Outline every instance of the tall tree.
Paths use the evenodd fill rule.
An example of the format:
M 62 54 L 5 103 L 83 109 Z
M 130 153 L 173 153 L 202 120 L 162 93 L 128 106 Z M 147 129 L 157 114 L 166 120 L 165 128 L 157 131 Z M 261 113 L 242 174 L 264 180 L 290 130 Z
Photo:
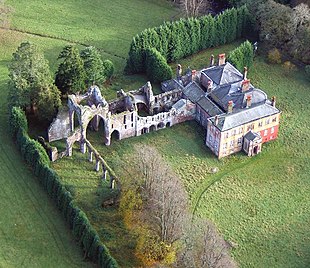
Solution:
M 9 68 L 9 101 L 11 105 L 19 106 L 23 108 L 29 108 L 33 112 L 37 109 L 42 112 L 37 114 L 41 119 L 51 119 L 54 115 L 61 104 L 60 99 L 60 91 L 53 85 L 48 62 L 44 57 L 43 53 L 35 45 L 28 42 L 23 42 L 13 54 L 13 58 Z
M 89 46 L 82 50 L 80 55 L 84 63 L 84 68 L 86 76 L 85 83 L 86 81 L 87 86 L 89 86 L 93 84 L 102 84 L 106 79 L 103 62 L 100 54 L 96 48 L 92 46 Z
M 72 93 L 85 90 L 86 84 L 85 85 L 86 74 L 84 68 L 84 62 L 80 56 L 79 51 L 76 47 L 70 45 L 65 47 L 57 58 L 63 60 L 60 64 L 56 73 L 56 77 L 55 82 L 56 86 L 60 89 L 63 94 Z

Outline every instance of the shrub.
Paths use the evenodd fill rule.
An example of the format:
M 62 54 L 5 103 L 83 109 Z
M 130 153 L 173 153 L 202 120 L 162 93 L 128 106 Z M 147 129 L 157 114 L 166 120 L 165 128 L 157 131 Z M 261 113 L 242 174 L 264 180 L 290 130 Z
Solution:
M 148 78 L 151 82 L 158 83 L 172 78 L 173 72 L 171 68 L 167 63 L 165 59 L 156 49 L 152 48 L 146 50 L 146 71 Z
M 280 64 L 281 62 L 281 55 L 280 51 L 276 48 L 269 50 L 268 53 L 268 62 L 272 64 Z
M 296 70 L 296 65 L 289 61 L 285 61 L 283 64 L 283 67 L 285 71 L 285 73 L 289 74 L 294 71 Z

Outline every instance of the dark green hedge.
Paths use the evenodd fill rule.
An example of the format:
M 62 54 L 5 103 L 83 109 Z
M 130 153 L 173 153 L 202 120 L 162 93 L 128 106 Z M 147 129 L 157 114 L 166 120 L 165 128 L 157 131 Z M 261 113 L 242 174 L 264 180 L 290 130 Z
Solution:
M 172 62 L 197 52 L 201 50 L 231 42 L 245 34 L 249 20 L 247 7 L 243 6 L 238 8 L 227 9 L 222 13 L 214 17 L 210 15 L 196 18 L 181 19 L 173 22 L 165 22 L 162 26 L 144 30 L 133 38 L 130 48 L 125 72 L 129 74 L 136 73 L 141 73 L 145 72 L 145 50 L 149 48 L 155 48 L 168 62 Z
M 63 186 L 59 177 L 55 171 L 49 167 L 49 159 L 44 149 L 40 143 L 30 138 L 27 132 L 27 120 L 23 111 L 18 107 L 13 107 L 10 112 L 9 128 L 13 138 L 15 140 L 20 151 L 27 164 L 31 166 L 33 170 L 38 177 L 43 187 L 62 213 L 69 226 L 72 231 L 75 238 L 79 243 L 83 249 L 86 257 L 99 264 L 100 267 L 114 268 L 118 267 L 118 265 L 114 258 L 111 256 L 108 250 L 101 242 L 97 233 L 90 223 L 86 215 L 75 203 L 69 191 Z
M 171 79 L 173 74 L 171 67 L 168 65 L 166 60 L 157 50 L 153 48 L 150 48 L 145 50 L 146 56 L 145 65 L 147 76 L 151 82 L 158 83 L 162 82 L 163 81 Z
M 246 41 L 243 43 L 238 47 L 229 53 L 228 57 L 228 61 L 232 63 L 240 72 L 243 72 L 244 67 L 250 68 L 253 64 L 254 58 L 254 54 L 253 45 L 248 41 Z

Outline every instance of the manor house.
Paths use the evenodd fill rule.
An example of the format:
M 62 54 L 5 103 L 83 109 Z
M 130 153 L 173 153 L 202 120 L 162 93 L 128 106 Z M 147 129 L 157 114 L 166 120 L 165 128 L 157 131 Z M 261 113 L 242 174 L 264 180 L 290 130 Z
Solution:
M 206 144 L 215 154 L 219 158 L 244 150 L 249 156 L 256 155 L 261 151 L 263 143 L 276 139 L 278 134 L 280 112 L 275 106 L 275 97 L 269 100 L 265 92 L 253 86 L 247 76 L 246 67 L 243 74 L 225 60 L 225 54 L 219 54 L 218 65 L 214 65 L 214 59 L 212 55 L 209 67 L 198 71 L 188 69 L 182 76 L 182 66 L 178 64 L 176 78 L 162 83 L 162 94 L 153 95 L 152 87 L 149 82 L 138 90 L 127 92 L 120 90 L 116 99 L 110 102 L 105 100 L 97 86 L 93 86 L 83 95 L 68 95 L 68 110 L 59 114 L 50 127 L 48 133 L 49 141 L 67 138 L 67 155 L 71 155 L 73 142 L 79 141 L 82 152 L 86 142 L 87 129 L 102 130 L 103 141 L 106 145 L 110 145 L 112 139 L 121 139 L 141 135 L 177 124 L 189 120 L 195 120 L 206 129 Z

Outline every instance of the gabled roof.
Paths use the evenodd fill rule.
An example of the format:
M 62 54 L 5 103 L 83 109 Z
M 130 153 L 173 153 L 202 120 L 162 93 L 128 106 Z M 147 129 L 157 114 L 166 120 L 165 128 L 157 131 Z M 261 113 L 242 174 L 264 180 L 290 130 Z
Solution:
M 254 133 L 251 129 L 244 137 L 246 139 L 250 141 L 254 141 L 256 139 L 261 139 L 261 135 L 259 133 L 255 132 Z
M 201 88 L 196 82 L 190 82 L 186 87 L 182 89 L 183 92 L 187 98 L 191 101 L 195 103 L 205 95 L 205 93 Z
M 219 66 L 213 66 L 206 69 L 202 71 L 202 73 L 212 80 L 215 84 L 220 85 L 237 82 L 237 81 L 241 81 L 243 79 L 243 75 L 232 65 L 228 62 L 224 64 Z
M 261 90 L 254 88 L 251 84 L 249 90 L 242 92 L 241 85 L 241 81 L 235 83 L 231 84 L 226 84 L 218 86 L 210 93 L 210 96 L 214 101 L 219 106 L 224 110 L 227 111 L 228 107 L 228 102 L 233 100 L 233 108 L 235 112 L 246 107 L 246 101 L 248 96 L 251 95 L 251 107 L 256 105 L 265 103 L 267 99 L 267 95 Z
M 203 96 L 197 103 L 202 109 L 212 117 L 213 116 L 218 115 L 223 113 L 223 111 L 213 102 L 207 97 L 205 96 Z
M 272 115 L 280 113 L 280 112 L 277 108 L 265 103 L 265 104 L 260 105 L 242 110 L 237 113 L 233 113 L 229 114 L 221 115 L 218 118 L 218 123 L 216 127 L 221 131 L 225 131 L 259 119 L 262 118 Z M 214 124 L 215 117 L 208 119 Z

